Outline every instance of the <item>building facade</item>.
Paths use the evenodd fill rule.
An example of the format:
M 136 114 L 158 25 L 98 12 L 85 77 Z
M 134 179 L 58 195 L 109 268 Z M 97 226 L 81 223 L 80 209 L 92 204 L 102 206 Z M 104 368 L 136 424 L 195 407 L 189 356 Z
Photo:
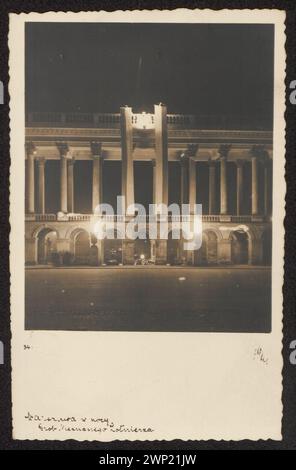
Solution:
M 34 113 L 27 116 L 26 133 L 26 187 L 25 248 L 27 264 L 82 264 L 98 266 L 106 264 L 135 264 L 139 258 L 156 264 L 171 265 L 225 265 L 244 264 L 269 265 L 271 261 L 272 167 L 272 132 L 254 125 L 255 129 L 251 130 L 240 122 L 239 127 L 225 121 L 213 123 L 194 116 L 167 114 L 166 106 L 160 104 L 154 106 L 154 113 L 133 113 L 129 106 L 122 107 L 119 114 L 86 114 Z M 147 162 L 151 167 L 153 189 L 151 204 L 170 204 L 170 186 L 174 185 L 171 176 L 171 169 L 175 167 L 180 196 L 178 202 L 190 205 L 190 211 L 197 202 L 203 205 L 202 225 L 203 231 L 201 249 L 192 251 L 184 251 L 184 240 L 175 240 L 172 235 L 172 219 L 168 216 L 169 238 L 144 239 L 131 240 L 122 238 L 98 240 L 94 232 L 94 223 L 101 220 L 111 228 L 117 215 L 95 214 L 96 207 L 104 201 L 103 190 L 107 183 L 104 179 L 104 166 L 113 161 L 119 163 L 121 176 L 121 195 L 125 196 L 127 206 L 139 201 L 135 200 L 135 184 L 139 185 L 134 173 L 135 163 Z M 91 177 L 88 183 L 91 193 L 91 207 L 88 213 L 77 211 L 75 202 L 78 189 L 74 175 L 77 167 L 86 162 L 91 165 Z M 59 169 L 58 188 L 55 192 L 59 206 L 55 212 L 48 210 L 49 186 L 46 169 L 54 160 Z M 133 216 L 124 216 L 123 224 L 128 223 Z

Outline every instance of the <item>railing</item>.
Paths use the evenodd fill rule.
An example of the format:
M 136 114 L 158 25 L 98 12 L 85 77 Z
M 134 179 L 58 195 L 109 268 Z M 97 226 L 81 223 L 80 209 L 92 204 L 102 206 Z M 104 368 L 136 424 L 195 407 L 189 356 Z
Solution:
M 35 217 L 35 220 L 38 221 L 56 221 L 57 219 L 57 218 L 56 214 L 32 214 L 34 215 L 29 214 L 25 216 L 29 218 L 34 217 Z
M 50 222 L 50 221 L 75 222 L 87 222 L 95 220 L 94 219 L 103 220 L 106 222 L 111 222 L 128 221 L 133 217 L 131 216 L 126 217 L 118 215 L 108 215 L 80 214 L 40 214 L 37 213 L 33 214 L 25 214 L 25 221 Z M 202 222 L 211 223 L 227 222 L 230 223 L 246 223 L 254 221 L 254 220 L 263 222 L 268 220 L 268 217 L 264 216 L 240 215 L 202 215 Z M 167 217 L 168 221 L 173 222 L 180 220 L 188 220 L 188 216 L 175 216 L 169 215 Z M 147 222 L 153 220 L 153 216 L 146 215 L 144 216 L 138 216 L 140 221 Z M 156 220 L 159 220 L 165 216 L 158 215 Z
M 118 128 L 120 125 L 120 114 L 112 113 L 52 113 L 35 112 L 31 113 L 28 113 L 26 117 L 26 124 L 28 127 L 39 126 L 75 127 L 87 127 L 110 128 Z
M 226 116 L 200 115 L 172 114 L 167 114 L 168 127 L 172 129 L 221 129 L 228 130 L 232 129 L 243 130 L 272 130 L 272 122 L 271 118 L 265 117 L 255 117 L 230 115 Z M 53 112 L 33 112 L 26 115 L 26 125 L 29 127 L 39 126 L 40 127 L 83 127 L 109 128 L 120 128 L 120 113 L 77 113 L 73 112 L 69 113 Z M 137 121 L 139 115 L 133 113 L 133 125 Z M 152 122 L 154 125 L 154 116 L 153 115 Z

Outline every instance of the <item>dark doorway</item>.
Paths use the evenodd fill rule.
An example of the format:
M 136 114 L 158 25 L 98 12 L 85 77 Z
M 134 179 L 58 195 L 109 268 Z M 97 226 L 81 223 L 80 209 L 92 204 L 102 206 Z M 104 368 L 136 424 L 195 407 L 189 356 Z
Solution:
M 249 252 L 249 248 L 248 235 L 243 231 L 234 231 L 231 235 L 231 259 L 233 264 L 248 264 Z

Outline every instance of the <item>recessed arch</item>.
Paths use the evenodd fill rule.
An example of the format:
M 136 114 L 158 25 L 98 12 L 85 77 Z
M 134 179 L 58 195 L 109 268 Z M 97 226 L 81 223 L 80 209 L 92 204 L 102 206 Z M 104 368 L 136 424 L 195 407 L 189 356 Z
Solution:
M 151 257 L 151 245 L 150 240 L 147 236 L 145 239 L 137 238 L 135 239 L 134 244 L 134 256 L 135 262 L 138 262 L 139 260 L 143 260 L 143 262 L 150 259 Z
M 199 249 L 194 251 L 194 265 L 202 266 L 205 265 L 216 265 L 218 260 L 218 238 L 217 231 L 210 228 L 203 231 L 202 236 L 202 244 Z
M 104 263 L 110 265 L 115 265 L 122 264 L 123 246 L 120 232 L 116 229 L 112 229 L 106 230 L 106 234 L 107 238 L 104 238 L 103 243 Z M 108 236 L 113 237 L 108 239 Z
M 70 240 L 70 244 L 71 250 L 74 256 L 74 263 L 80 265 L 88 265 L 90 262 L 90 235 L 88 231 L 82 228 L 75 228 L 71 233 Z
M 207 265 L 213 265 L 217 264 L 218 256 L 218 237 L 216 231 L 216 230 L 210 229 L 206 229 L 204 233 L 206 237 L 207 260 Z
M 250 245 L 251 238 L 249 232 L 242 229 L 237 229 L 230 232 L 231 252 L 231 262 L 234 264 L 248 264 L 249 261 Z
M 170 265 L 176 265 L 180 263 L 180 238 L 173 238 L 174 233 L 174 229 L 171 229 L 168 234 L 167 247 L 167 260 Z M 176 233 L 180 231 L 176 230 Z
M 37 260 L 38 264 L 43 264 L 54 263 L 56 262 L 55 257 L 57 257 L 57 232 L 53 229 L 48 227 L 44 227 L 37 232 Z
M 47 230 L 56 232 L 57 235 L 57 239 L 59 239 L 59 233 L 58 229 L 54 226 L 50 224 L 51 225 L 46 224 L 42 224 L 34 228 L 31 234 L 31 238 L 38 238 L 39 234 L 45 229 Z

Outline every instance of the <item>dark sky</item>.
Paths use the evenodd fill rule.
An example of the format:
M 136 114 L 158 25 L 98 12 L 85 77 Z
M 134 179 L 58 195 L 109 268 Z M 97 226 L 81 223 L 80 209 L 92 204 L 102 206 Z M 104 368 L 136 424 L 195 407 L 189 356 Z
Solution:
M 153 104 L 160 102 L 167 104 L 169 113 L 186 113 L 212 115 L 238 115 L 267 117 L 272 115 L 273 79 L 273 25 L 132 24 L 26 23 L 26 99 L 27 111 L 53 111 L 118 112 L 121 105 L 130 104 L 135 110 L 152 109 Z
M 119 107 L 126 104 L 132 106 L 134 111 L 152 111 L 154 104 L 161 101 L 167 105 L 169 113 L 185 113 L 223 117 L 228 116 L 247 116 L 251 126 L 257 118 L 267 120 L 268 126 L 272 128 L 273 90 L 273 25 L 267 25 L 113 24 L 73 23 L 26 23 L 26 111 L 95 112 L 119 112 Z M 76 162 L 75 167 L 75 212 L 91 212 L 91 162 Z M 152 166 L 135 163 L 135 200 L 146 205 L 152 201 Z M 103 200 L 114 205 L 117 196 L 120 192 L 120 162 L 104 162 Z M 48 212 L 56 212 L 59 208 L 59 163 L 53 161 L 46 164 L 46 204 Z M 180 202 L 180 172 L 176 165 L 170 164 L 169 175 L 169 188 L 170 202 Z M 198 199 L 207 211 L 207 185 L 208 177 L 201 164 L 197 174 L 203 179 L 198 182 L 199 191 Z

